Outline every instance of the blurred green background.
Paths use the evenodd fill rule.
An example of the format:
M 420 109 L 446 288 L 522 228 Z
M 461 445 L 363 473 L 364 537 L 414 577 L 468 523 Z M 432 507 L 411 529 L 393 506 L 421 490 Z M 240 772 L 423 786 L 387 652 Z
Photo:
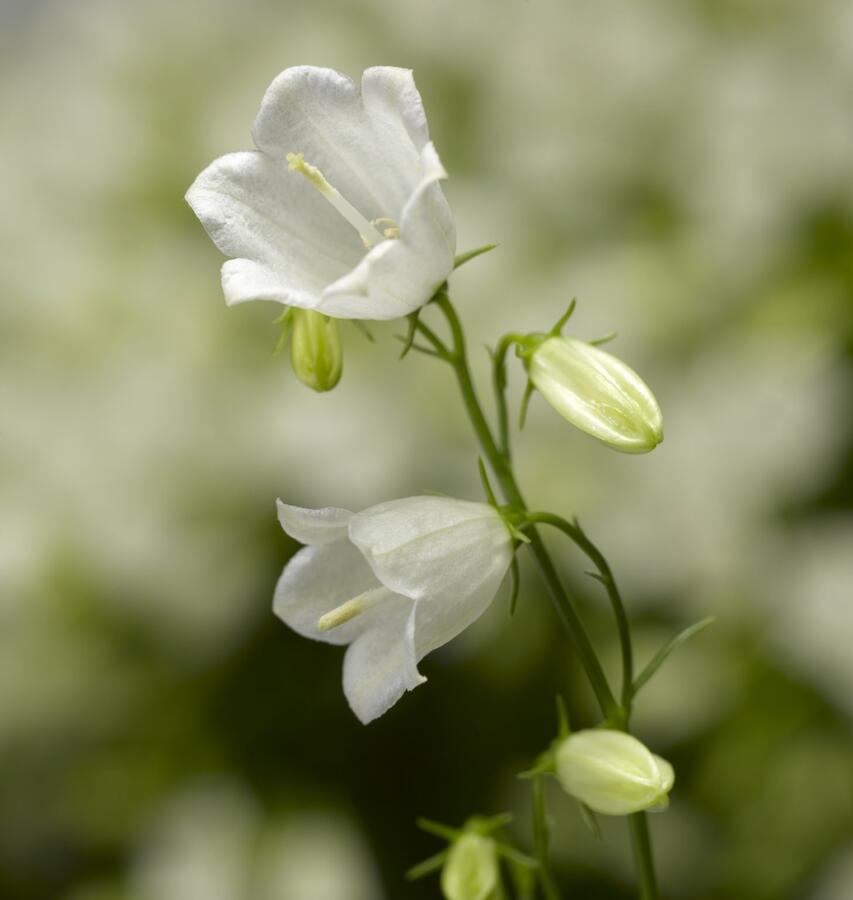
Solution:
M 437 897 L 437 879 L 407 885 L 401 873 L 440 847 L 412 825 L 417 814 L 457 824 L 470 814 L 513 810 L 518 843 L 529 845 L 529 789 L 515 778 L 553 736 L 553 694 L 566 692 L 576 725 L 594 724 L 596 709 L 534 572 L 526 568 L 518 613 L 510 623 L 504 596 L 477 625 L 422 665 L 430 681 L 366 729 L 356 722 L 340 693 L 340 650 L 297 638 L 270 614 L 272 585 L 293 547 L 277 527 L 273 501 L 356 507 L 430 490 L 479 499 L 473 440 L 445 368 L 421 357 L 397 362 L 396 325 L 379 326 L 375 346 L 345 325 L 345 378 L 334 393 L 318 397 L 294 381 L 286 356 L 273 357 L 277 308 L 262 303 L 226 310 L 217 277 L 221 258 L 181 198 L 196 174 L 217 155 L 250 145 L 250 126 L 265 87 L 282 68 L 308 62 L 353 74 L 374 63 L 413 67 L 446 168 L 461 250 L 495 241 L 501 248 L 457 273 L 452 284 L 482 379 L 488 374 L 484 345 L 506 330 L 546 328 L 577 295 L 572 334 L 588 338 L 619 330 L 613 350 L 644 374 L 664 407 L 667 441 L 647 458 L 621 457 L 575 432 L 535 397 L 518 452 L 520 478 L 533 504 L 576 515 L 609 556 L 636 622 L 641 662 L 682 625 L 711 614 L 719 621 L 673 658 L 639 700 L 639 735 L 677 767 L 671 810 L 651 821 L 667 898 L 850 900 L 853 895 L 853 540 L 851 442 L 853 311 L 853 5 L 847 0 L 390 0 L 287 2 L 3 1 L 0 5 L 0 707 L 0 897 L 10 900 L 385 900 Z M 554 792 L 555 861 L 568 897 L 634 897 L 624 821 L 607 821 L 605 842 L 592 841 L 568 798 Z M 608 610 L 573 551 L 555 543 L 567 576 L 582 595 L 592 631 L 616 663 Z

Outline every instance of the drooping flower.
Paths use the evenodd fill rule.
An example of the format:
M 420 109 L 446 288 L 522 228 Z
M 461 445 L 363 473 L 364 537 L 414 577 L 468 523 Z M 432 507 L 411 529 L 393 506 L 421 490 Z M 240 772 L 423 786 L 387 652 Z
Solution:
M 645 453 L 655 448 L 663 439 L 662 413 L 656 399 L 649 388 L 636 372 L 616 357 L 591 344 L 572 338 L 550 335 L 526 352 L 529 380 L 556 411 L 576 427 L 613 448 L 628 453 Z
M 668 761 L 651 753 L 641 741 L 623 732 L 604 729 L 592 729 L 576 732 L 563 739 L 556 749 L 555 757 L 557 778 L 567 792 L 595 811 L 611 815 L 625 815 L 647 809 L 662 809 L 668 805 L 668 794 L 674 783 L 674 770 Z
M 499 513 L 489 505 L 426 495 L 383 503 L 356 514 L 340 508 L 311 510 L 278 503 L 279 521 L 288 535 L 306 545 L 287 563 L 275 590 L 274 611 L 288 625 L 303 636 L 335 644 L 349 644 L 344 660 L 343 685 L 347 701 L 364 724 L 381 715 L 404 694 L 424 681 L 416 665 L 428 653 L 452 639 L 484 612 L 494 597 L 511 561 L 513 550 L 511 535 Z
M 219 249 L 230 258 L 222 267 L 223 288 L 228 305 L 253 300 L 271 300 L 338 318 L 391 319 L 408 314 L 427 302 L 453 269 L 456 228 L 438 182 L 447 176 L 430 138 L 421 99 L 409 70 L 379 66 L 364 71 L 361 87 L 331 69 L 301 66 L 282 71 L 267 90 L 252 130 L 257 150 L 232 153 L 218 159 L 200 174 L 187 193 L 188 202 Z

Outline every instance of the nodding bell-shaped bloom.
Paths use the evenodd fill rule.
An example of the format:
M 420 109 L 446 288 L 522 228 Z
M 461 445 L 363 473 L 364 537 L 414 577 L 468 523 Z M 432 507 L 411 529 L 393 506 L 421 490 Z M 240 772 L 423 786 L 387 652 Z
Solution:
M 576 732 L 565 738 L 556 748 L 556 772 L 558 780 L 567 792 L 596 812 L 612 815 L 625 815 L 648 809 L 664 809 L 668 804 L 668 794 L 674 784 L 674 770 L 666 760 L 651 753 L 639 740 L 625 733 L 611 730 L 595 729 Z
M 312 310 L 293 310 L 291 325 L 291 362 L 294 373 L 301 382 L 316 391 L 321 392 L 332 390 L 340 379 L 342 371 L 342 349 L 336 321 Z
M 663 439 L 663 426 L 661 410 L 651 390 L 632 369 L 616 357 L 589 343 L 561 336 L 548 336 L 530 353 L 528 359 L 528 373 L 531 383 L 557 412 L 576 427 L 615 449 L 627 453 L 643 453 L 653 450 Z
M 409 70 L 379 66 L 365 70 L 360 87 L 332 69 L 303 66 L 286 69 L 272 82 L 263 99 L 252 131 L 257 150 L 227 154 L 199 174 L 186 199 L 219 249 L 230 258 L 222 267 L 223 290 L 228 305 L 254 300 L 270 300 L 340 318 L 392 320 L 425 305 L 453 269 L 456 237 L 452 217 L 438 182 L 447 176 L 430 138 L 421 99 Z
M 404 694 L 424 681 L 416 665 L 425 655 L 453 638 L 480 616 L 491 603 L 510 564 L 513 552 L 511 533 L 500 515 L 492 506 L 440 497 L 421 496 L 383 503 L 356 514 L 338 507 L 313 510 L 278 503 L 279 520 L 286 533 L 306 546 L 287 563 L 275 590 L 274 612 L 300 635 L 329 643 L 349 645 L 344 658 L 343 686 L 349 705 L 364 724 L 381 715 Z
M 497 845 L 494 839 L 468 830 L 451 845 L 441 873 L 441 889 L 445 900 L 497 900 L 501 896 L 500 875 Z

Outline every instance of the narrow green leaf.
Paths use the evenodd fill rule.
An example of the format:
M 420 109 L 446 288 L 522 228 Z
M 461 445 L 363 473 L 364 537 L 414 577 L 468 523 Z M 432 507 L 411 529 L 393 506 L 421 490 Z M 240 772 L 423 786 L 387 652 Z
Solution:
M 636 696 L 639 691 L 651 678 L 666 660 L 672 652 L 694 635 L 703 630 L 715 621 L 714 617 L 708 617 L 686 628 L 669 641 L 652 659 L 634 681 L 632 689 L 632 696 Z
M 457 269 L 469 261 L 494 249 L 499 245 L 497 244 L 487 244 L 475 249 L 460 254 L 455 257 L 454 265 L 454 269 Z

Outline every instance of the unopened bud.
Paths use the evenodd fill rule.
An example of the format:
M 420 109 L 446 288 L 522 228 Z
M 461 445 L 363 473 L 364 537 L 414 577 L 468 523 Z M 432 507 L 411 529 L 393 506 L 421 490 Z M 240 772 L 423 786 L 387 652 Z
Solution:
M 645 453 L 655 448 L 663 439 L 661 410 L 652 392 L 634 371 L 619 359 L 591 344 L 575 339 L 558 336 L 549 336 L 527 355 L 529 377 L 532 383 L 558 413 L 578 428 L 617 450 L 629 453 Z
M 668 805 L 668 793 L 674 784 L 674 770 L 667 761 L 651 753 L 639 740 L 625 733 L 611 730 L 586 730 L 570 734 L 556 749 L 556 767 L 558 780 L 567 792 L 596 812 L 612 815 L 625 815 L 648 809 L 662 809 Z
M 462 834 L 451 846 L 441 874 L 441 888 L 445 900 L 497 900 L 501 895 L 498 857 L 496 841 L 491 838 L 474 832 L 469 831 Z
M 334 388 L 340 379 L 342 370 L 342 349 L 336 320 L 311 310 L 303 309 L 292 309 L 291 360 L 293 369 L 298 379 L 304 384 L 318 392 L 328 391 Z

